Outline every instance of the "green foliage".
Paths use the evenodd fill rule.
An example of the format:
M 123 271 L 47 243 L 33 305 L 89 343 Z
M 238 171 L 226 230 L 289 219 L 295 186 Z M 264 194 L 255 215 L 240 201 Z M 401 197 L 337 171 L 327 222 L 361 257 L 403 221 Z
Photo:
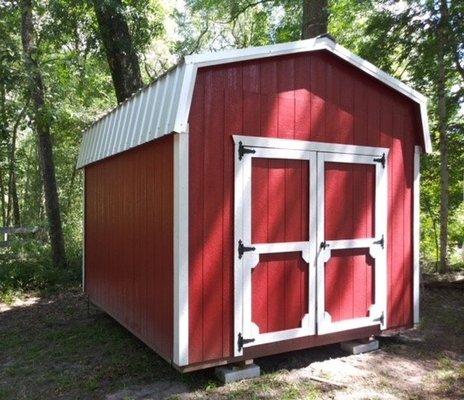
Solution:
M 106 57 L 99 40 L 96 18 L 90 0 L 43 0 L 35 2 L 34 14 L 38 30 L 37 56 L 44 79 L 48 106 L 47 111 L 54 143 L 54 154 L 67 250 L 71 259 L 78 260 L 82 238 L 82 174 L 74 170 L 83 128 L 114 106 L 116 102 Z M 436 258 L 439 229 L 440 186 L 437 124 L 437 97 L 436 32 L 438 13 L 437 2 L 410 0 L 404 2 L 364 0 L 331 0 L 330 5 L 329 32 L 343 45 L 426 94 L 430 98 L 429 113 L 435 152 L 422 160 L 422 228 L 421 245 L 423 261 L 433 269 Z M 124 9 L 145 79 L 152 79 L 171 67 L 181 55 L 208 50 L 262 45 L 300 39 L 302 11 L 301 2 L 286 0 L 213 0 L 188 0 L 183 4 L 158 0 L 123 0 Z M 45 213 L 35 136 L 25 110 L 30 106 L 23 67 L 20 32 L 21 14 L 17 2 L 2 2 L 0 6 L 0 143 L 0 225 L 12 225 L 11 200 L 8 195 L 10 156 L 12 132 L 17 127 L 17 139 L 14 164 L 22 226 L 45 226 Z M 454 249 L 464 242 L 463 201 L 464 181 L 464 132 L 463 115 L 464 77 L 457 68 L 456 57 L 463 66 L 464 6 L 462 2 L 451 1 L 450 6 L 450 40 L 446 50 L 448 106 L 450 188 L 450 235 L 451 259 L 458 263 L 460 257 Z M 3 290 L 45 287 L 45 282 L 54 281 L 52 270 L 47 277 L 45 271 L 49 264 L 47 246 L 24 244 L 19 253 L 1 261 Z
M 61 272 L 52 270 L 47 240 L 41 242 L 18 239 L 10 250 L 0 254 L 0 293 L 55 287 L 77 279 L 80 269 L 82 234 L 82 174 L 75 167 L 83 129 L 104 112 L 116 104 L 113 88 L 106 57 L 99 41 L 96 19 L 91 2 L 87 0 L 52 0 L 34 2 L 34 16 L 38 32 L 38 46 L 36 55 L 44 80 L 47 106 L 46 111 L 50 123 L 54 146 L 54 157 L 67 250 L 71 265 L 68 271 Z M 46 226 L 44 201 L 40 173 L 38 165 L 37 140 L 27 113 L 30 102 L 23 67 L 21 37 L 21 14 L 17 2 L 5 2 L 0 5 L 0 119 L 0 226 L 12 226 L 12 201 L 9 196 L 10 174 L 10 163 L 13 162 L 21 214 L 21 226 Z M 124 10 L 130 26 L 137 53 L 142 54 L 151 51 L 152 41 L 164 35 L 165 8 L 159 0 L 126 0 Z M 11 161 L 10 152 L 15 124 L 17 128 L 15 160 Z
M 81 262 L 80 249 L 75 245 L 68 247 L 69 264 L 67 269 L 60 269 L 54 268 L 52 264 L 49 246 L 42 241 L 38 240 L 32 240 L 18 239 L 13 241 L 12 246 L 0 254 L 0 300 L 10 302 L 15 296 L 28 291 L 55 291 L 67 287 L 75 286 L 81 281 Z
M 422 256 L 425 264 L 432 267 L 439 258 L 438 241 L 440 229 L 439 211 L 440 207 L 440 159 L 438 149 L 438 139 L 437 44 L 436 33 L 439 16 L 437 3 L 417 1 L 398 2 L 390 1 L 385 2 L 345 0 L 331 2 L 330 30 L 339 42 L 394 76 L 408 83 L 429 98 L 429 116 L 434 149 L 434 153 L 422 158 L 421 197 L 421 244 Z M 457 257 L 455 250 L 463 241 L 464 230 L 461 221 L 464 190 L 464 125 L 462 121 L 464 110 L 463 98 L 464 88 L 464 76 L 460 75 L 456 68 L 456 58 L 463 62 L 462 46 L 462 41 L 457 39 L 464 37 L 464 28 L 462 23 L 463 7 L 460 2 L 450 2 L 450 36 L 455 37 L 449 43 L 446 49 L 445 60 L 448 82 L 447 92 L 450 184 L 450 218 L 449 222 L 451 259 Z

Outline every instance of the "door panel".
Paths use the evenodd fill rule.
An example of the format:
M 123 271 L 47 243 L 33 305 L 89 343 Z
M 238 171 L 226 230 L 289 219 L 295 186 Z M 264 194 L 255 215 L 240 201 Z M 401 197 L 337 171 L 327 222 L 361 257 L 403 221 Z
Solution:
M 252 157 L 252 192 L 251 196 L 252 204 L 252 223 L 251 227 L 253 243 L 300 242 L 309 240 L 309 165 L 308 160 L 294 160 L 259 158 Z
M 315 152 L 271 148 L 247 147 L 240 158 L 239 145 L 236 150 L 235 236 L 236 242 L 235 276 L 236 312 L 242 313 L 242 320 L 235 314 L 235 332 L 238 339 L 235 349 L 236 356 L 244 353 L 242 348 L 315 334 L 316 313 L 315 306 L 315 263 L 317 239 L 315 203 L 316 177 L 316 156 Z
M 326 240 L 336 240 L 374 237 L 375 221 L 375 165 L 367 165 L 347 163 L 326 162 L 325 167 L 325 236 Z
M 344 249 L 332 251 L 331 257 L 325 265 L 325 311 L 331 315 L 333 322 L 356 318 L 368 317 L 370 308 L 375 302 L 374 296 L 375 290 L 373 286 L 374 278 L 375 261 L 369 254 L 368 249 Z
M 386 326 L 386 220 L 387 215 L 386 192 L 387 179 L 386 170 L 386 156 L 378 157 L 352 154 L 319 152 L 318 158 L 318 235 L 320 246 L 317 259 L 318 325 L 318 333 L 323 334 L 380 324 L 382 328 Z
M 252 322 L 258 326 L 260 333 L 275 332 L 299 328 L 304 315 L 308 313 L 308 296 L 310 295 L 308 285 L 309 280 L 307 263 L 301 257 L 301 253 L 295 252 L 287 253 L 261 254 L 259 262 L 252 272 Z

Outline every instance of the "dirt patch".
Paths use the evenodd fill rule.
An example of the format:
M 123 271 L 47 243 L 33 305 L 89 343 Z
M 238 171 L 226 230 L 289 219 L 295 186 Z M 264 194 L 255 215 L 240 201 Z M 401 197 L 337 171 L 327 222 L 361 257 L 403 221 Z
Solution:
M 257 360 L 263 371 L 261 378 L 222 386 L 215 380 L 211 370 L 182 375 L 173 370 L 170 366 L 105 314 L 89 306 L 79 289 L 48 297 L 30 295 L 9 305 L 0 303 L 0 399 L 103 399 L 112 400 L 177 398 L 182 399 L 265 399 L 274 398 L 297 399 L 464 399 L 464 297 L 460 291 L 438 289 L 425 291 L 422 304 L 423 316 L 421 328 L 381 338 L 381 350 L 368 354 L 348 356 L 335 345 L 282 354 Z
M 172 382 L 158 382 L 154 384 L 130 388 L 131 389 L 124 389 L 112 394 L 106 395 L 105 400 L 123 400 L 132 399 L 130 400 L 165 399 L 180 394 L 184 393 L 189 390 L 187 386 L 179 382 L 174 381 Z

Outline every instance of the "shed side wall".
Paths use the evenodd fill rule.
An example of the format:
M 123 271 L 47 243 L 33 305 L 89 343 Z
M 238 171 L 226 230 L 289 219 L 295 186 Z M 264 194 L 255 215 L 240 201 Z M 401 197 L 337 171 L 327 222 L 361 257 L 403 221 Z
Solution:
M 412 197 L 414 144 L 420 144 L 417 118 L 413 104 L 397 93 L 327 53 L 318 52 L 201 69 L 198 73 L 190 116 L 189 195 L 190 214 L 189 221 L 189 350 L 189 364 L 230 357 L 233 353 L 233 201 L 234 191 L 233 144 L 232 135 L 236 134 L 385 147 L 389 148 L 388 249 L 388 328 L 412 326 Z
M 162 356 L 168 360 L 172 359 L 173 303 L 173 136 L 171 135 L 86 167 L 85 251 L 85 290 L 90 299 Z

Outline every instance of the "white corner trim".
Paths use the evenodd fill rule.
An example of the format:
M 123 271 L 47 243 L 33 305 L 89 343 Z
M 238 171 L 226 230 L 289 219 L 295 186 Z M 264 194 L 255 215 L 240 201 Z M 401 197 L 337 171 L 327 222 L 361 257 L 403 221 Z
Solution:
M 421 150 L 420 146 L 415 146 L 414 159 L 414 172 L 413 195 L 413 324 L 420 324 L 420 160 Z
M 176 365 L 181 366 L 188 365 L 189 336 L 189 310 L 188 295 L 189 291 L 188 282 L 189 257 L 188 250 L 188 189 L 189 185 L 188 178 L 188 167 L 189 163 L 188 158 L 189 153 L 188 142 L 188 134 L 184 133 L 174 134 L 174 230 L 173 234 L 174 254 L 174 263 L 173 267 L 174 283 L 173 337 L 173 360 Z
M 86 177 L 85 179 L 86 170 L 87 169 L 83 168 L 83 192 L 82 196 L 83 202 L 82 206 L 83 212 L 82 230 L 83 234 L 82 238 L 82 278 L 81 276 L 82 282 L 82 291 L 85 292 L 85 253 L 86 231 Z

